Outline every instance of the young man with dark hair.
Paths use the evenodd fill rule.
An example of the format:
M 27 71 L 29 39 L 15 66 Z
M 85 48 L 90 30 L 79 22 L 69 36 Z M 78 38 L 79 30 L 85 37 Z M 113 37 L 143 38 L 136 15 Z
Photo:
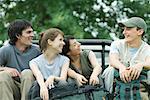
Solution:
M 31 43 L 34 35 L 32 26 L 28 21 L 24 20 L 16 20 L 10 24 L 8 28 L 8 35 L 10 39 L 8 44 L 0 48 L 0 94 L 1 100 L 28 100 L 28 92 L 34 80 L 33 74 L 29 68 L 29 61 L 34 58 L 38 56 L 40 54 L 40 50 L 38 46 Z
M 141 75 L 144 69 L 146 69 L 148 72 L 149 74 L 150 66 L 150 46 L 145 42 L 142 39 L 143 34 L 146 33 L 147 29 L 147 26 L 145 22 L 142 18 L 138 17 L 131 17 L 133 18 L 129 18 L 127 21 L 121 22 L 120 21 L 119 26 L 123 28 L 123 34 L 125 38 L 123 39 L 112 42 L 110 50 L 109 59 L 110 57 L 110 66 L 106 69 L 105 70 L 102 76 L 104 77 L 105 81 L 105 85 L 107 90 L 111 92 L 112 92 L 113 88 L 113 83 L 114 79 L 115 71 L 118 71 L 119 74 L 118 75 L 120 79 L 121 82 L 126 83 L 130 83 L 137 80 L 140 80 Z M 148 94 L 147 97 L 144 93 L 144 96 L 143 95 L 141 91 L 141 97 L 144 97 L 144 98 L 141 99 L 147 100 L 148 98 Z M 147 78 L 146 83 L 148 80 Z M 148 77 L 150 76 L 148 75 L 147 75 Z M 144 99 L 145 98 L 147 99 Z

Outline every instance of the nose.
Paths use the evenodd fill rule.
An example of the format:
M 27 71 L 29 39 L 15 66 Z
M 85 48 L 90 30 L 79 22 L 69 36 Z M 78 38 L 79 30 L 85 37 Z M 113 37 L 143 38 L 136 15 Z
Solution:
M 126 34 L 126 28 L 123 29 L 123 34 Z
M 66 42 L 62 41 L 62 44 L 65 45 L 65 43 Z
M 34 37 L 35 33 L 33 31 L 32 33 L 31 31 L 30 36 Z
M 77 42 L 78 46 L 80 46 L 82 44 L 79 42 Z

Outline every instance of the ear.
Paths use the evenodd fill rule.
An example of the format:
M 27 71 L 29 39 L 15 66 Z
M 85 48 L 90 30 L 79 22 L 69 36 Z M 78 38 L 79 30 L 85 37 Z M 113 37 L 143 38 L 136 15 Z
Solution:
M 139 29 L 141 30 L 137 30 L 139 31 L 138 35 L 142 35 L 144 32 L 144 30 L 143 29 Z
M 20 36 L 18 33 L 16 36 L 19 40 Z
M 52 41 L 49 39 L 47 40 L 48 44 L 48 45 L 52 45 Z

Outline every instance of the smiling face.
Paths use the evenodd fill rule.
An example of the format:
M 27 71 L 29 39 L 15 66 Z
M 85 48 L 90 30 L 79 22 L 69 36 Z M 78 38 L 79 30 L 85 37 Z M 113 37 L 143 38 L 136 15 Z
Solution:
M 80 48 L 81 44 L 75 39 L 70 39 L 69 42 L 69 47 L 70 51 L 68 53 L 69 56 L 79 55 L 81 50 Z
M 22 35 L 17 36 L 18 40 L 16 41 L 20 44 L 27 46 L 31 45 L 33 37 L 34 37 L 33 29 L 30 27 L 27 28 L 22 31 Z
M 64 37 L 64 33 L 60 30 L 56 28 L 51 28 L 41 33 L 40 43 L 39 44 L 42 52 L 44 52 L 48 50 L 51 50 L 55 52 L 60 53 L 62 52 L 63 45 L 65 44 L 63 40 L 64 40 L 63 35 Z
M 64 39 L 62 35 L 60 34 L 58 34 L 56 38 L 55 37 L 54 41 L 51 41 L 49 38 L 48 43 L 50 44 L 51 48 L 52 48 L 56 51 L 58 51 L 58 53 L 61 53 L 64 45 L 65 45 L 64 40 L 63 42 Z
M 124 27 L 123 33 L 125 37 L 126 42 L 133 42 L 138 40 L 141 39 L 143 32 L 143 30 L 141 29 L 137 29 L 137 27 L 129 28 L 131 27 Z

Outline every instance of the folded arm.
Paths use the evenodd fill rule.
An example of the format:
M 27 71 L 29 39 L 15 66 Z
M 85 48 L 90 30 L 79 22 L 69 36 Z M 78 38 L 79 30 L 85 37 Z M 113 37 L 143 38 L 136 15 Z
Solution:
M 84 76 L 80 74 L 75 72 L 75 71 L 70 68 L 68 70 L 68 76 L 72 78 L 76 79 L 77 82 L 79 86 L 80 86 L 88 82 L 88 81 Z
M 129 69 L 131 73 L 130 74 L 132 80 L 138 79 L 140 75 L 141 71 L 142 73 L 143 68 L 147 70 L 150 70 L 150 57 L 147 57 L 145 60 L 145 62 L 140 62 L 134 65 L 129 67 Z
M 127 66 L 126 66 L 122 63 L 121 62 L 119 59 L 119 57 L 117 53 L 110 53 L 109 56 L 110 66 L 111 66 L 119 70 L 119 74 L 122 81 L 124 81 L 126 83 L 131 81 L 130 76 L 130 72 L 127 68 Z
M 40 87 L 40 97 L 44 99 L 45 100 L 49 100 L 48 89 L 45 83 L 44 84 L 44 80 L 43 76 L 38 67 L 35 63 L 30 63 L 30 67 L 34 75 L 35 76 L 38 83 Z
M 20 77 L 21 75 L 18 70 L 14 68 L 6 67 L 1 66 L 0 69 L 0 71 L 5 71 L 11 75 L 13 77 Z
M 99 77 L 98 77 L 102 71 L 101 63 L 100 65 L 98 62 L 96 56 L 93 51 L 90 51 L 89 54 L 88 59 L 89 57 L 89 60 L 93 68 L 93 71 L 90 77 L 90 79 L 89 83 L 92 85 L 100 84 L 99 83 Z

